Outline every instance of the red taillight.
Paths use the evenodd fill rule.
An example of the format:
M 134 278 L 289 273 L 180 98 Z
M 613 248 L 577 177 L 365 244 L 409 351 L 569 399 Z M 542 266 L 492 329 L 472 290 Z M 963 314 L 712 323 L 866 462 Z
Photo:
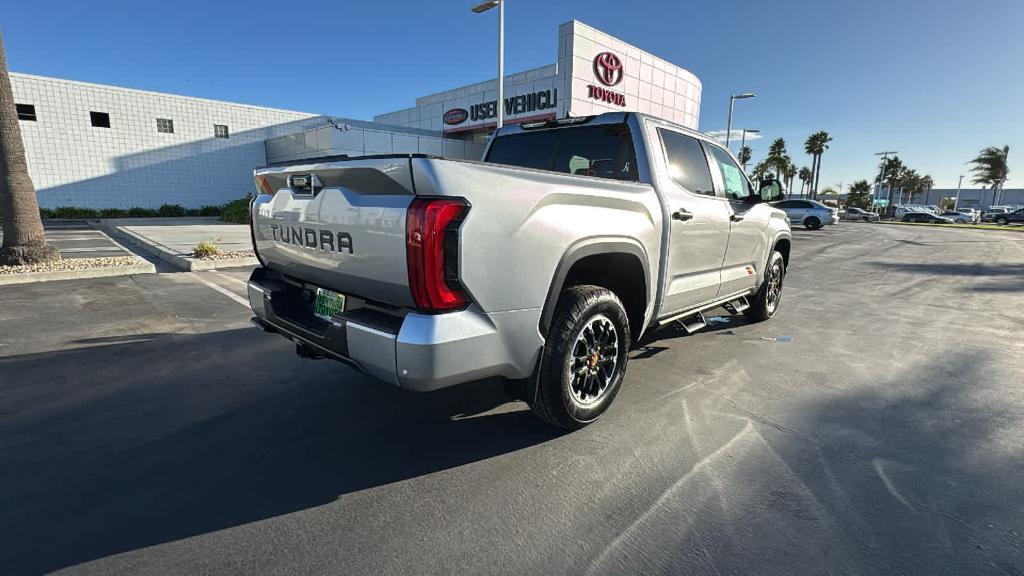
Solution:
M 458 284 L 458 227 L 469 208 L 465 201 L 457 199 L 417 198 L 410 205 L 407 215 L 407 263 L 410 288 L 418 310 L 430 312 L 450 310 L 464 307 L 468 300 Z

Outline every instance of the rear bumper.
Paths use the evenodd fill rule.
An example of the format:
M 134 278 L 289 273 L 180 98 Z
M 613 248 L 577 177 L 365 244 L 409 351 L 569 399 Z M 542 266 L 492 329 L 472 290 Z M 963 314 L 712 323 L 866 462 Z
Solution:
M 309 347 L 323 355 L 346 363 L 369 375 L 391 384 L 419 391 L 428 391 L 488 377 L 526 378 L 532 374 L 543 343 L 538 327 L 541 310 L 537 308 L 490 314 L 486 314 L 474 307 L 453 313 L 432 315 L 411 312 L 400 315 L 392 315 L 366 308 L 347 310 L 326 322 L 312 315 L 310 302 L 294 281 L 288 282 L 283 275 L 265 268 L 256 268 L 248 283 L 248 297 L 258 325 Z

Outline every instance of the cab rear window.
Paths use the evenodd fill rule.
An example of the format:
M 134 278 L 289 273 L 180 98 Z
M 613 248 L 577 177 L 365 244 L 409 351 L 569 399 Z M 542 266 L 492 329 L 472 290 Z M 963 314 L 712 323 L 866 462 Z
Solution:
M 588 126 L 531 131 L 499 137 L 494 141 L 486 158 L 486 162 L 554 171 L 563 173 L 629 181 L 638 181 L 635 154 L 629 126 L 617 125 Z

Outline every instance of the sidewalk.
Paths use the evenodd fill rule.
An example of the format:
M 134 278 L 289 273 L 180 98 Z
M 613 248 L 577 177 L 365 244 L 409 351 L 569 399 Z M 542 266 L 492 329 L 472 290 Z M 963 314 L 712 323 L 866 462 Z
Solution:
M 44 220 L 43 224 L 47 241 L 59 249 L 61 256 L 61 261 L 11 269 L 7 268 L 0 276 L 0 285 L 6 285 L 58 280 L 102 277 L 149 273 L 155 273 L 155 265 L 139 258 L 114 241 L 103 232 L 95 229 L 83 220 Z M 0 244 L 4 234 L 0 229 Z
M 248 226 L 224 223 L 215 217 L 194 217 L 190 218 L 128 218 L 99 220 L 99 227 L 117 238 L 123 239 L 138 248 L 182 270 L 191 271 L 240 266 L 251 266 L 259 264 L 252 250 L 251 238 Z M 223 254 L 219 257 L 198 259 L 192 257 L 193 248 L 201 242 L 213 242 L 219 246 Z

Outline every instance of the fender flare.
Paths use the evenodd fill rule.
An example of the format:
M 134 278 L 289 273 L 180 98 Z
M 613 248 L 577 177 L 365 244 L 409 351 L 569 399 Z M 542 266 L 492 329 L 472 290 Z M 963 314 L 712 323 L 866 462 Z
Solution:
M 650 305 L 650 269 L 648 255 L 640 243 L 628 237 L 592 237 L 579 240 L 570 245 L 563 254 L 556 266 L 542 310 L 539 327 L 542 336 L 546 337 L 560 295 L 569 272 L 576 263 L 587 257 L 606 254 L 625 254 L 635 257 L 640 263 L 644 273 L 645 321 Z

